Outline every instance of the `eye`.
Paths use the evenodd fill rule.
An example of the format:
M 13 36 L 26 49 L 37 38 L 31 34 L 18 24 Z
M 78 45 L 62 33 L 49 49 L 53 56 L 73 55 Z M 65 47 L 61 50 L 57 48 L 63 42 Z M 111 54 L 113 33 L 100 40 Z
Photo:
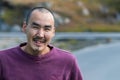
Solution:
M 39 29 L 39 27 L 35 25 L 30 26 L 34 29 Z
M 39 24 L 38 24 L 34 22 L 31 24 L 31 28 L 35 29 L 39 29 Z
M 51 28 L 46 27 L 45 30 L 51 30 Z
M 51 30 L 51 26 L 45 26 L 44 29 L 46 31 L 50 31 Z

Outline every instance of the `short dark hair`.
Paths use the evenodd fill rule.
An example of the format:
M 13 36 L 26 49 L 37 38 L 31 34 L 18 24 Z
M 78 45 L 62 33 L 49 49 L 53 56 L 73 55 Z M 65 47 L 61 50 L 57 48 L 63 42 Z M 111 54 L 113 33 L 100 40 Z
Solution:
M 28 22 L 32 12 L 35 10 L 39 10 L 41 12 L 48 12 L 52 14 L 54 19 L 54 15 L 53 12 L 49 9 L 45 7 L 35 7 L 31 9 L 30 9 L 28 13 L 25 17 L 26 24 L 28 24 Z

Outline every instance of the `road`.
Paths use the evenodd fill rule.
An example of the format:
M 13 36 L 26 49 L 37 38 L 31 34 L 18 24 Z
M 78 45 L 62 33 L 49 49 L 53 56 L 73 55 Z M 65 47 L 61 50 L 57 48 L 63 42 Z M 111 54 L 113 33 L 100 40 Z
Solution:
M 116 42 L 117 43 L 113 43 L 101 45 L 89 47 L 81 50 L 79 50 L 75 52 L 74 52 L 76 57 L 77 57 L 78 62 L 82 73 L 83 75 L 83 80 L 120 80 L 120 43 Z

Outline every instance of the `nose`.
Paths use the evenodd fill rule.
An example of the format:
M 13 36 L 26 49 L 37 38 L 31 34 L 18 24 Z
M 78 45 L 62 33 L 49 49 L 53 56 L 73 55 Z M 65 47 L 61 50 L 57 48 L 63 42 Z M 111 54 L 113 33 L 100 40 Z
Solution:
M 42 37 L 44 37 L 44 30 L 42 28 L 37 31 L 37 36 Z

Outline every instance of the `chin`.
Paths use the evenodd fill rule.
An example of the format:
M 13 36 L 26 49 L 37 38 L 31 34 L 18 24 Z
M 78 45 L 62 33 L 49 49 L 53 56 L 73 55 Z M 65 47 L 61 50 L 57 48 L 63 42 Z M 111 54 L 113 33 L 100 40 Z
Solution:
M 32 47 L 34 51 L 39 51 L 39 52 L 43 51 L 46 47 L 45 45 L 37 46 L 35 45 Z

